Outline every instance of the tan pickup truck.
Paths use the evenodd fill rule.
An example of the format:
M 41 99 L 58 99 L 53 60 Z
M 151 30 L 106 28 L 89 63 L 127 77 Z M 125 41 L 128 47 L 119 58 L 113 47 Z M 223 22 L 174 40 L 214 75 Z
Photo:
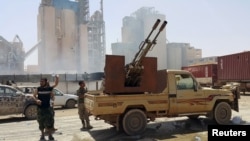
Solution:
M 102 120 L 116 127 L 117 130 L 121 130 L 130 135 L 135 135 L 144 132 L 149 121 L 153 121 L 159 117 L 177 117 L 186 116 L 193 119 L 203 115 L 214 120 L 219 124 L 227 124 L 231 121 L 232 110 L 239 111 L 238 100 L 239 95 L 237 90 L 233 91 L 222 89 L 202 88 L 190 72 L 182 70 L 161 70 L 157 72 L 158 77 L 157 77 L 159 93 L 151 93 L 146 91 L 142 94 L 125 94 L 127 93 L 116 95 L 104 93 L 101 91 L 90 92 L 86 94 L 85 103 L 86 107 L 90 113 L 98 119 Z

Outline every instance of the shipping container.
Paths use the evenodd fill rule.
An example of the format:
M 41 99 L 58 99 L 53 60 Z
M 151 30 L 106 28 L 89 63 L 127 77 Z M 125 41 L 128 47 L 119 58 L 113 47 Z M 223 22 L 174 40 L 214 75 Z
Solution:
M 219 56 L 217 60 L 218 60 L 217 64 L 206 64 L 190 66 L 182 67 L 183 70 L 185 70 L 189 71 L 196 77 L 198 82 L 203 86 L 210 86 L 215 88 L 219 88 L 223 86 L 230 86 L 236 84 L 238 85 L 240 89 L 244 94 L 246 91 L 250 91 L 250 51 L 245 51 L 247 52 L 244 52 L 233 54 L 223 56 Z
M 217 83 L 217 64 L 211 63 L 213 64 L 206 64 L 198 65 L 188 66 L 182 67 L 182 70 L 186 70 L 192 73 L 196 78 L 199 83 L 204 86 L 213 86 L 216 81 Z
M 227 55 L 218 57 L 218 80 L 223 81 L 227 81 L 246 82 L 250 82 L 250 51 L 246 51 L 248 52 L 243 52 L 235 54 Z

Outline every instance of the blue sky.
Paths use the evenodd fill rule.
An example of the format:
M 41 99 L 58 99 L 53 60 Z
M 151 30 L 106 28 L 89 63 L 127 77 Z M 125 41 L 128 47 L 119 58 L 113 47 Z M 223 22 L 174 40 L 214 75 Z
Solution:
M 202 49 L 202 57 L 217 56 L 221 56 L 250 50 L 250 0 L 103 0 L 104 4 L 104 17 L 106 29 L 106 41 L 107 53 L 110 54 L 110 44 L 114 42 L 121 41 L 121 36 L 122 18 L 125 16 L 129 16 L 141 7 L 153 7 L 160 13 L 166 15 L 166 19 L 168 23 L 166 30 L 167 39 L 171 42 L 179 42 L 190 43 L 191 46 Z M 41 0 L 6 0 L 1 1 L 0 10 L 0 35 L 9 41 L 13 40 L 16 33 L 20 37 L 24 44 L 25 51 L 27 51 L 37 43 L 37 20 L 38 8 Z M 100 0 L 89 0 L 90 4 L 90 15 L 92 15 L 94 11 L 100 9 Z M 25 64 L 37 64 L 37 53 L 34 53 L 26 59 Z

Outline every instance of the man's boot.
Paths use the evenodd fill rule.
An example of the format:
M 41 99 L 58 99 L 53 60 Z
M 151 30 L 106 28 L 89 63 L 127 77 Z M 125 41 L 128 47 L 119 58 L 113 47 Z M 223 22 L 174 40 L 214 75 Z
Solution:
M 82 124 L 82 126 L 81 130 L 85 130 L 86 128 L 84 120 L 81 120 Z
M 92 129 L 93 128 L 90 124 L 88 120 L 87 122 L 87 126 L 86 129 Z

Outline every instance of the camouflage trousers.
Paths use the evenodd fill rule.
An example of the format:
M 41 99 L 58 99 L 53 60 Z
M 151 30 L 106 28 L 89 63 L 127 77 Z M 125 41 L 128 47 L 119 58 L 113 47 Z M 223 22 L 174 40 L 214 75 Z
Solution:
M 53 107 L 48 107 L 50 108 L 37 108 L 37 120 L 39 125 L 39 129 L 42 130 L 46 128 L 49 129 L 53 128 L 54 122 L 54 112 L 52 108 Z
M 83 121 L 85 121 L 88 126 L 89 123 L 89 115 L 86 109 L 85 110 L 85 106 L 84 103 L 78 103 L 78 110 L 79 118 Z

